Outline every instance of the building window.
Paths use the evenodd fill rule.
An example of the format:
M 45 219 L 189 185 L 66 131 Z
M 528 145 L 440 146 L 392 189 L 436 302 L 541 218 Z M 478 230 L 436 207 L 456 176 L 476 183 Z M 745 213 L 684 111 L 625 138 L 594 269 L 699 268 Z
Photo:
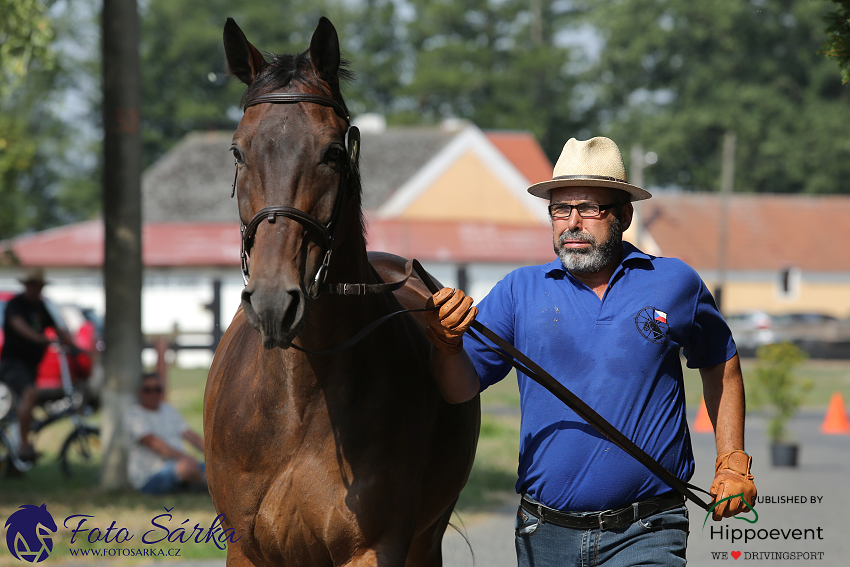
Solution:
M 795 267 L 789 267 L 779 271 L 776 289 L 776 295 L 779 300 L 789 301 L 798 299 L 800 290 L 801 278 L 801 272 L 799 268 Z

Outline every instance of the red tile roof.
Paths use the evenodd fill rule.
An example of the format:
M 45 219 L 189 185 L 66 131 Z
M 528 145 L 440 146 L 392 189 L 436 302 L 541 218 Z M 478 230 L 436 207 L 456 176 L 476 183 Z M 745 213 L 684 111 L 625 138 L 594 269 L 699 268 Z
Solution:
M 739 194 L 730 198 L 727 269 L 738 271 L 776 271 L 793 266 L 809 272 L 850 272 L 850 196 L 759 195 Z M 553 260 L 550 228 L 546 226 L 533 227 L 476 222 L 424 222 L 376 221 L 369 225 L 369 248 L 427 261 L 539 264 Z M 717 269 L 720 204 L 718 194 L 661 193 L 639 204 L 641 217 L 664 257 L 679 257 L 697 270 Z M 239 231 L 237 223 L 146 223 L 143 233 L 144 264 L 149 267 L 182 266 L 237 266 L 239 262 Z M 101 221 L 89 221 L 27 235 L 0 243 L 0 252 L 11 247 L 24 266 L 63 267 L 101 267 L 103 258 Z
M 777 271 L 795 266 L 805 271 L 822 272 L 845 272 L 850 270 L 850 196 L 735 194 L 729 200 L 727 269 L 739 271 Z M 680 258 L 696 269 L 717 269 L 720 236 L 720 199 L 717 193 L 660 193 L 639 205 L 643 221 L 664 256 Z
M 552 164 L 531 132 L 513 131 L 486 131 L 485 133 L 488 138 L 532 184 L 543 181 L 552 179 L 553 169 Z
M 553 258 L 550 229 L 546 227 L 532 227 L 473 222 L 426 222 L 374 221 L 369 228 L 369 249 L 389 252 L 408 258 L 416 258 L 423 261 L 470 262 L 497 262 L 527 264 L 548 262 Z M 146 223 L 143 230 L 143 262 L 146 267 L 230 267 L 239 265 L 239 228 L 237 223 Z M 23 265 L 51 268 L 85 267 L 100 268 L 103 260 L 103 230 L 101 221 L 88 221 L 25 236 L 0 243 L 0 250 L 11 247 Z
M 239 264 L 239 226 L 235 223 L 146 223 L 143 229 L 143 263 L 149 267 L 182 266 L 230 266 Z M 103 262 L 103 222 L 95 220 L 74 224 L 20 237 L 0 244 L 0 250 L 10 247 L 24 266 L 60 267 L 101 267 Z

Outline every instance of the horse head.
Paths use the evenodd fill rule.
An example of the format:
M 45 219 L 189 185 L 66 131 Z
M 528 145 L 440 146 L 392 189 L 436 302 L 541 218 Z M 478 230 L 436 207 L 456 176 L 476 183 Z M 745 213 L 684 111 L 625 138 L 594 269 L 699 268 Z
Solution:
M 234 185 L 243 232 L 243 273 L 247 284 L 242 293 L 242 307 L 250 324 L 261 334 L 265 348 L 288 348 L 304 324 L 309 301 L 316 298 L 327 273 L 335 239 L 351 231 L 363 238 L 356 150 L 360 138 L 352 127 L 340 91 L 340 78 L 348 78 L 348 73 L 341 65 L 338 36 L 331 22 L 321 17 L 308 50 L 300 54 L 277 56 L 269 63 L 230 18 L 224 28 L 224 44 L 229 72 L 249 86 L 242 100 L 245 111 L 233 139 L 231 148 L 238 165 Z

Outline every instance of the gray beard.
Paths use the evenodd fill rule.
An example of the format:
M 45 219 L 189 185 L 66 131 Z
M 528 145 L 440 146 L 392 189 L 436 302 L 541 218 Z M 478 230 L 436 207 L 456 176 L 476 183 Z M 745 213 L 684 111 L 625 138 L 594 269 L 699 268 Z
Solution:
M 559 236 L 558 245 L 555 249 L 565 269 L 571 273 L 586 274 L 597 273 L 609 264 L 622 247 L 622 226 L 618 218 L 613 217 L 608 238 L 601 243 L 597 243 L 595 238 L 591 234 L 581 231 L 565 231 Z M 565 248 L 563 243 L 567 240 L 579 240 L 590 243 L 591 247 L 585 250 L 578 250 Z

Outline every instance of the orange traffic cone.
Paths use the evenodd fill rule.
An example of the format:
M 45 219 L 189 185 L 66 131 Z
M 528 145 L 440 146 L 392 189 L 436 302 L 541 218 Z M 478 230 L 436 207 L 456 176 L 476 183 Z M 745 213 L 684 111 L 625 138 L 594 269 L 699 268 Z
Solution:
M 713 433 L 714 429 L 708 414 L 704 398 L 703 396 L 696 418 L 693 424 L 693 431 L 699 433 Z
M 850 434 L 850 424 L 845 408 L 842 394 L 839 392 L 834 392 L 832 396 L 823 422 L 821 428 L 822 433 L 829 434 Z

